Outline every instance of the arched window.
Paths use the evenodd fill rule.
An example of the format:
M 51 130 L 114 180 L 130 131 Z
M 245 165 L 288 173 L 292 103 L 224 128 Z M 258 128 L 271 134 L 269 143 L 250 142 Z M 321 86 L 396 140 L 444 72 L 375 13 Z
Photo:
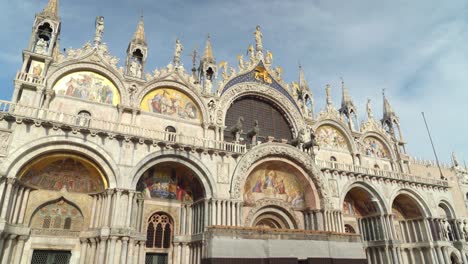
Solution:
M 154 214 L 150 217 L 148 222 L 147 235 L 146 247 L 148 248 L 163 249 L 170 248 L 172 240 L 173 228 L 173 224 L 171 219 L 168 215 L 164 213 L 159 212 Z
M 345 228 L 345 233 L 355 234 L 356 233 L 354 229 L 351 225 L 347 224 L 343 227 Z
M 81 126 L 89 126 L 90 121 L 91 117 L 91 113 L 83 110 L 83 111 L 78 112 L 78 116 L 76 120 L 76 125 Z
M 337 162 L 337 158 L 335 156 L 331 156 L 330 159 L 330 161 L 335 162 Z
M 69 217 L 67 217 L 64 222 L 64 229 L 68 230 L 71 229 L 72 219 Z
M 172 126 L 167 126 L 165 129 L 166 132 L 170 132 L 166 134 L 167 139 L 168 141 L 172 141 L 175 142 L 176 140 L 176 135 L 175 133 L 177 132 L 176 128 L 175 128 Z
M 380 169 L 380 166 L 377 164 L 375 164 L 374 167 L 374 169 Z
M 44 216 L 43 223 L 42 227 L 45 228 L 50 228 L 51 219 L 50 216 L 46 216 L 45 218 Z

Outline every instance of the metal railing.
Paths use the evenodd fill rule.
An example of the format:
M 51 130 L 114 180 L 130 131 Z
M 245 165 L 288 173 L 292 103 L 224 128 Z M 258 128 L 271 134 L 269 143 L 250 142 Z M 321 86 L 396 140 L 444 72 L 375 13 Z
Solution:
M 317 165 L 322 168 L 331 169 L 350 172 L 354 173 L 358 173 L 366 175 L 377 176 L 391 179 L 407 181 L 412 182 L 422 183 L 431 185 L 448 186 L 448 182 L 444 180 L 433 179 L 397 172 L 365 167 L 352 164 L 347 164 L 329 161 L 317 160 Z
M 91 131 L 102 132 L 115 135 L 120 134 L 125 136 L 148 140 L 172 143 L 188 146 L 192 146 L 196 148 L 219 150 L 241 154 L 247 152 L 246 145 L 237 143 L 233 143 L 189 136 L 178 133 L 157 130 L 104 120 L 76 115 L 72 115 L 47 109 L 43 109 L 0 100 L 0 113 L 7 114 L 20 118 L 26 119 L 41 120 L 47 122 L 83 129 L 87 129 Z

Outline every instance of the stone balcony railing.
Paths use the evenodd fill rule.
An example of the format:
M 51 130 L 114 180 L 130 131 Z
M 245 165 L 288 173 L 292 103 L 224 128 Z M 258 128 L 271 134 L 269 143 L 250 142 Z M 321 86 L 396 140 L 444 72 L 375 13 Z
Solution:
M 327 161 L 317 160 L 317 165 L 323 169 L 327 169 L 337 171 L 342 171 L 357 174 L 365 175 L 387 179 L 400 181 L 420 183 L 429 185 L 436 186 L 448 187 L 448 182 L 445 180 L 441 180 L 423 177 L 408 174 L 397 172 L 365 167 L 352 164 L 347 164 L 335 162 Z
M 16 79 L 16 80 L 28 83 L 35 85 L 43 85 L 44 83 L 44 78 L 41 76 L 24 72 L 17 72 Z
M 98 133 L 107 135 L 110 137 L 120 136 L 126 139 L 135 139 L 141 142 L 150 142 L 153 144 L 163 143 L 184 148 L 219 151 L 240 154 L 247 152 L 246 144 L 233 143 L 189 136 L 180 134 L 135 126 L 131 125 L 93 118 L 67 114 L 60 112 L 51 110 L 32 107 L 6 101 L 0 101 L 0 113 L 2 119 L 8 116 L 14 117 L 18 120 L 31 120 L 38 124 L 43 123 L 48 123 L 56 127 L 66 127 L 73 130 L 78 131 L 84 130 L 89 131 L 92 135 Z

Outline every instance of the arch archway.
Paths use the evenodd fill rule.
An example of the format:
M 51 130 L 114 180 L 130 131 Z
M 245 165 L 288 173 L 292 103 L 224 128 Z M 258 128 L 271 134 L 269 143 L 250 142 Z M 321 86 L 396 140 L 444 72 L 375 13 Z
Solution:
M 115 88 L 118 92 L 119 96 L 120 104 L 125 105 L 129 105 L 128 92 L 122 79 L 120 73 L 110 67 L 107 68 L 100 65 L 85 62 L 81 62 L 77 63 L 73 61 L 68 61 L 61 64 L 59 68 L 56 71 L 52 72 L 48 78 L 47 85 L 49 89 L 53 89 L 56 85 L 60 79 L 62 79 L 68 75 L 79 72 L 88 72 L 95 73 L 102 76 L 115 86 Z M 86 57 L 96 54 L 94 50 Z
M 23 167 L 18 176 L 19 181 L 25 185 L 33 188 L 57 191 L 61 191 L 64 187 L 68 192 L 89 193 L 87 194 L 103 192 L 108 186 L 107 180 L 98 165 L 86 158 L 80 155 L 64 152 L 51 152 L 36 158 Z
M 257 135 L 257 141 L 266 142 L 268 137 L 273 137 L 278 141 L 284 139 L 291 141 L 293 138 L 293 125 L 285 117 L 286 115 L 280 107 L 272 101 L 260 96 L 251 96 L 247 95 L 233 101 L 226 113 L 225 124 L 226 129 L 224 133 L 224 139 L 227 141 L 231 141 L 235 140 L 229 130 L 237 124 L 239 118 L 243 117 L 243 133 L 240 135 L 245 138 L 250 130 L 254 128 L 256 122 L 258 122 L 258 127 L 261 128 Z
M 285 113 L 285 117 L 292 126 L 293 128 L 293 135 L 295 136 L 299 130 L 305 126 L 304 120 L 297 106 L 290 101 L 287 96 L 275 89 L 263 84 L 246 82 L 242 83 L 239 83 L 232 86 L 221 95 L 219 102 L 216 115 L 216 123 L 223 126 L 226 122 L 226 115 L 229 108 L 235 100 L 248 96 L 260 97 L 272 102 Z
M 0 172 L 4 175 L 9 175 L 9 177 L 18 177 L 22 169 L 26 167 L 29 163 L 39 157 L 52 153 L 68 153 L 81 156 L 93 163 L 101 170 L 107 181 L 107 188 L 115 188 L 117 185 L 117 179 L 119 174 L 118 167 L 112 156 L 108 154 L 106 150 L 96 144 L 89 141 L 87 141 L 85 145 L 84 140 L 79 138 L 70 136 L 51 136 L 47 137 L 39 138 L 23 145 L 10 154 L 6 161 L 0 166 Z
M 44 234 L 49 232 L 56 235 L 67 235 L 68 232 L 79 232 L 83 230 L 84 219 L 81 210 L 77 206 L 61 197 L 60 199 L 48 202 L 36 209 L 31 218 L 30 223 L 30 227 L 33 229 L 43 230 Z
M 185 165 L 172 161 L 168 161 L 166 162 L 158 163 L 145 171 L 137 183 L 136 190 L 142 192 L 147 199 L 160 199 L 177 200 L 183 202 L 193 202 L 205 197 L 205 192 L 195 172 Z
M 424 222 L 424 219 L 426 212 L 415 196 L 408 192 L 402 191 L 397 194 L 393 200 L 391 207 L 394 218 L 394 225 L 396 233 L 396 239 L 406 243 L 414 243 L 428 241 L 431 235 Z M 413 254 L 417 254 L 412 250 L 409 251 Z
M 307 179 L 314 188 L 315 188 L 318 199 L 316 204 L 322 209 L 330 208 L 332 207 L 327 185 L 324 182 L 324 177 L 321 171 L 315 165 L 307 154 L 289 145 L 274 143 L 265 143 L 256 147 L 243 156 L 234 170 L 230 193 L 232 199 L 240 199 L 242 196 L 245 184 L 248 177 L 258 164 L 265 160 L 272 159 L 278 159 L 289 162 L 293 164 L 304 171 L 303 175 L 307 175 Z
M 196 179 L 198 180 L 203 190 L 203 194 L 205 198 L 212 198 L 217 192 L 217 186 L 210 171 L 201 160 L 194 156 L 191 156 L 190 158 L 179 155 L 175 150 L 169 150 L 163 152 L 159 151 L 147 156 L 135 165 L 134 170 L 130 173 L 134 176 L 129 183 L 130 188 L 137 188 L 138 183 L 149 170 L 159 164 L 168 163 L 175 163 L 180 165 L 191 171 Z

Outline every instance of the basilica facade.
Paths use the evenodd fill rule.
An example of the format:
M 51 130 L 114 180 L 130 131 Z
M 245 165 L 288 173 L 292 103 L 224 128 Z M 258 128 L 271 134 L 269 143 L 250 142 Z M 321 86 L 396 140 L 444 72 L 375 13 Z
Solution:
M 387 97 L 383 96 L 383 117 L 374 116 L 369 100 L 364 123 L 358 123 L 357 109 L 343 81 L 341 106 L 333 105 L 328 84 L 325 88 L 326 109 L 316 109 L 313 95 L 300 68 L 297 81 L 287 84 L 282 78 L 282 68 L 274 65 L 272 53 L 264 48 L 260 26 L 255 29 L 247 56 L 238 55 L 238 65 L 231 67 L 224 61 L 216 62 L 209 36 L 199 59 L 194 52 L 192 69 L 185 69 L 181 61 L 184 46 L 178 39 L 174 44 L 173 61 L 163 68 L 150 69 L 146 62 L 148 52 L 143 19 L 139 21 L 123 62 L 110 54 L 104 41 L 104 17 L 96 17 L 94 39 L 78 49 L 60 50 L 61 23 L 58 0 L 49 0 L 44 9 L 35 16 L 29 44 L 23 52 L 23 60 L 14 81 L 14 91 L 11 101 L 0 101 L 0 263 L 120 263 L 176 264 L 259 263 L 360 263 L 435 264 L 468 263 L 468 171 L 460 165 L 453 154 L 452 164 L 418 160 L 406 153 L 403 129 Z

